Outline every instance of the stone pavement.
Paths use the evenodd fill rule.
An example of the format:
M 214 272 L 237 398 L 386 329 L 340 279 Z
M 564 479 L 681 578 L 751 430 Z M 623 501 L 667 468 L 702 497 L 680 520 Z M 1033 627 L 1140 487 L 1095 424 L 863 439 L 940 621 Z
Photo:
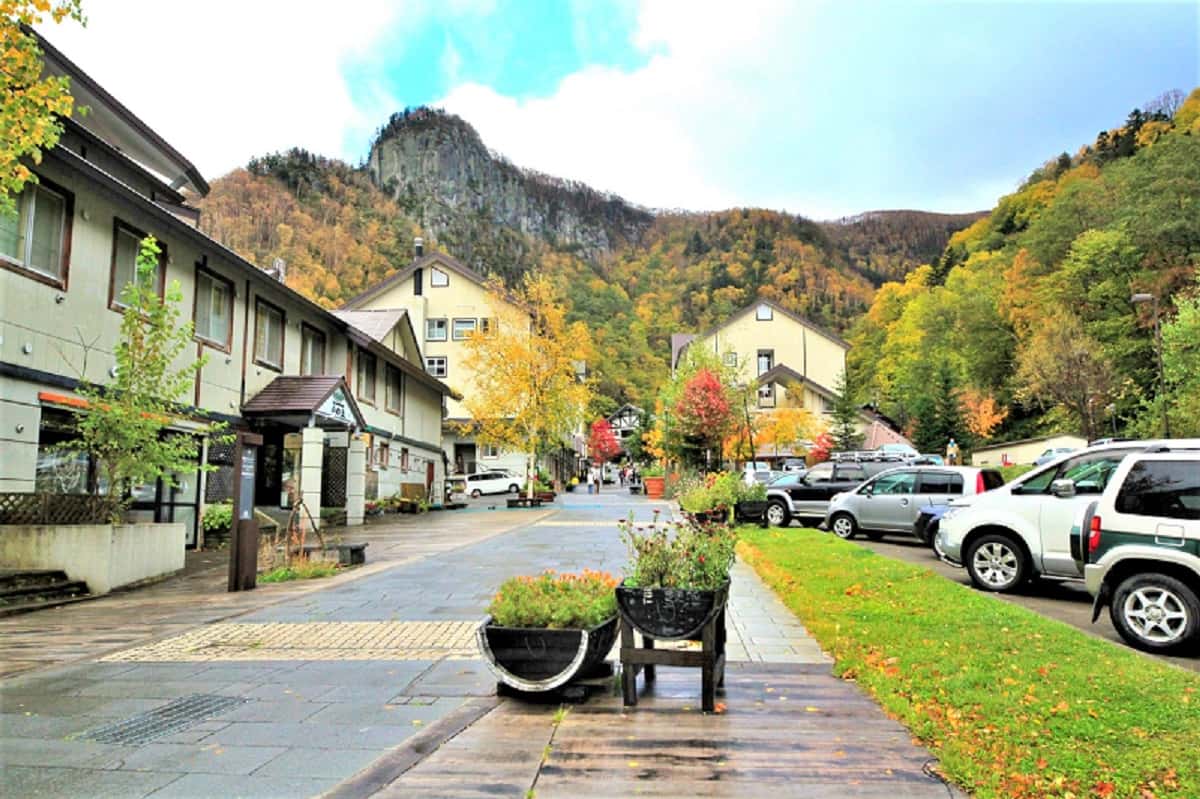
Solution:
M 389 543 L 369 549 L 374 569 L 290 591 L 207 596 L 158 588 L 128 595 L 20 617 L 21 658 L 36 661 L 38 641 L 54 647 L 58 629 L 72 631 L 73 644 L 55 649 L 55 657 L 85 658 L 0 681 L 0 796 L 306 796 L 334 790 L 335 795 L 471 796 L 664 795 L 767 792 L 835 796 L 940 796 L 947 790 L 921 770 L 929 756 L 912 745 L 906 732 L 853 686 L 832 678 L 827 659 L 795 620 L 747 568 L 736 567 L 730 614 L 730 666 L 724 715 L 698 713 L 699 677 L 692 671 L 666 669 L 638 708 L 625 714 L 616 696 L 600 695 L 554 724 L 555 708 L 495 698 L 495 681 L 467 643 L 496 586 L 509 576 L 552 568 L 571 572 L 586 567 L 619 571 L 626 557 L 613 522 L 633 507 L 646 519 L 654 502 L 610 492 L 564 496 L 551 513 L 488 511 L 409 517 L 378 531 Z M 7 658 L 12 619 L 0 623 Z M 91 623 L 112 631 L 90 634 L 80 629 Z

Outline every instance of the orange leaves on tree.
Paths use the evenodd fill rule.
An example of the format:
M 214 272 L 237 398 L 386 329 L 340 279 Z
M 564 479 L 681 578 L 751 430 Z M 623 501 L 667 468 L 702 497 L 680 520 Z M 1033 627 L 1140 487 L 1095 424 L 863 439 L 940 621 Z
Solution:
M 731 422 L 733 411 L 724 387 L 716 374 L 707 368 L 700 368 L 684 387 L 682 395 L 673 407 L 682 429 L 687 435 L 709 442 L 718 441 Z
M 1008 417 L 1009 410 L 1003 407 L 991 396 L 975 389 L 966 389 L 961 392 L 959 398 L 965 424 L 974 437 L 980 440 L 988 439 L 999 425 Z

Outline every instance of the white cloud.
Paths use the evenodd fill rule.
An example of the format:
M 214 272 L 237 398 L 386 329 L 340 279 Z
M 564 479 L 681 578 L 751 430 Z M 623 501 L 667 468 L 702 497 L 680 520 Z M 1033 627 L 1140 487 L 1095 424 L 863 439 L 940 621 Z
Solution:
M 414 13 L 388 0 L 346 0 L 338 4 L 273 0 L 209 0 L 193 3 L 141 0 L 98 0 L 84 4 L 89 25 L 82 29 L 72 22 L 40 28 L 47 39 L 188 157 L 211 179 L 245 162 L 253 155 L 297 145 L 319 153 L 352 157 L 361 153 L 346 152 L 346 141 L 365 137 L 381 122 L 377 109 L 396 107 L 381 85 L 356 88 L 356 93 L 373 99 L 369 114 L 355 104 L 342 73 L 346 61 L 368 51 L 375 38 Z
M 520 165 L 578 180 L 652 207 L 721 208 L 737 203 L 726 179 L 753 144 L 751 129 L 775 111 L 779 87 L 762 80 L 790 45 L 788 38 L 803 22 L 792 2 L 694 3 L 645 0 L 639 10 L 634 43 L 650 57 L 644 65 L 631 71 L 590 66 L 565 78 L 550 97 L 517 100 L 475 83 L 457 86 L 438 104 L 463 117 L 478 129 L 486 144 Z

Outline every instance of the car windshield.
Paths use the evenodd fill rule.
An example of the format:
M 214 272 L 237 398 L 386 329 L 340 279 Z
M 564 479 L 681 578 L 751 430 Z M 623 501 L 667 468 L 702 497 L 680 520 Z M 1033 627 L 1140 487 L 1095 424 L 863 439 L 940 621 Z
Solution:
M 777 478 L 768 484 L 768 487 L 776 488 L 780 488 L 797 485 L 800 482 L 801 478 L 798 474 L 788 474 Z

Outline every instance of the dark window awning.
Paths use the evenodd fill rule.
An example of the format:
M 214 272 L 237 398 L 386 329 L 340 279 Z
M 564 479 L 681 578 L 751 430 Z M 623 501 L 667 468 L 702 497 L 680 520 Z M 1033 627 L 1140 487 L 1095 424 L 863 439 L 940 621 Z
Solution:
M 365 421 L 342 376 L 278 376 L 242 407 L 243 417 L 265 419 L 299 427 L 314 424 L 319 427 L 338 428 L 365 428 Z

